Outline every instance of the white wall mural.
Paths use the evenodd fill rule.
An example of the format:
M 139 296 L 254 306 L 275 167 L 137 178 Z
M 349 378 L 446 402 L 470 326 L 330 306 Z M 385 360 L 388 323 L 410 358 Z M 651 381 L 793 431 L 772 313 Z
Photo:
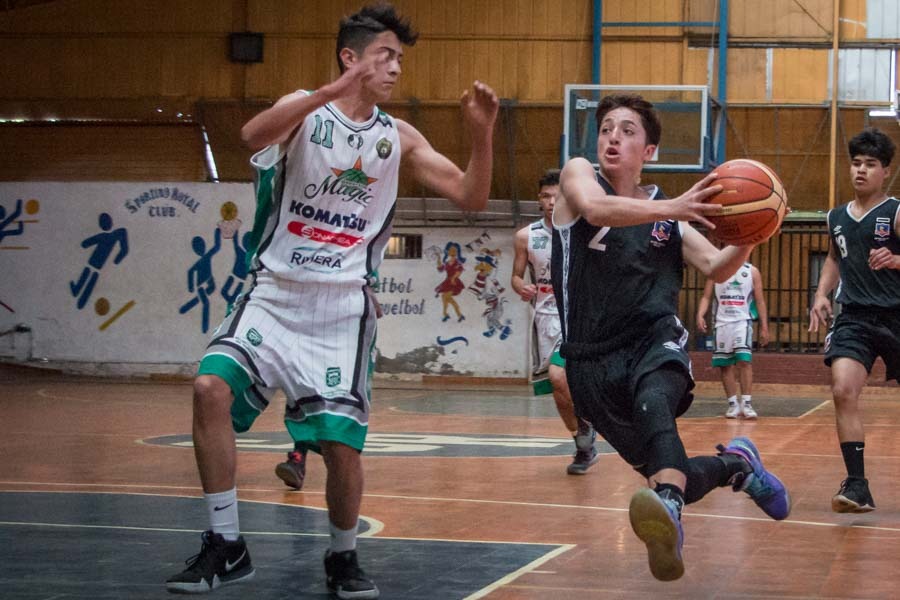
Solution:
M 191 372 L 227 307 L 250 283 L 246 265 L 246 249 L 255 209 L 251 184 L 147 183 L 0 183 L 0 360 L 133 365 L 132 371 Z M 378 298 L 384 312 L 378 330 L 377 369 L 387 373 L 421 373 L 523 378 L 527 372 L 527 344 L 530 312 L 509 287 L 513 250 L 513 229 L 432 228 L 396 230 L 423 234 L 422 259 L 388 259 L 382 264 Z

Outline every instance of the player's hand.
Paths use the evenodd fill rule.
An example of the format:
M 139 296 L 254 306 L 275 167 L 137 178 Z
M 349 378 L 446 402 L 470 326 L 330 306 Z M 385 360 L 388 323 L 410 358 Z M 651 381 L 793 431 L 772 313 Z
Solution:
M 699 181 L 686 192 L 671 201 L 673 209 L 672 218 L 681 221 L 690 221 L 700 223 L 709 229 L 715 229 L 715 225 L 704 217 L 707 215 L 716 215 L 722 213 L 722 204 L 710 204 L 705 201 L 723 190 L 722 186 L 712 184 L 717 176 L 714 171 Z
M 870 250 L 868 262 L 869 266 L 872 270 L 880 270 L 886 268 L 897 268 L 897 259 L 896 255 L 892 254 L 889 249 L 885 247 Z
M 526 284 L 516 291 L 523 301 L 527 302 L 532 300 L 536 296 L 537 292 L 536 285 L 532 284 Z
M 698 315 L 696 322 L 697 323 L 697 327 L 702 333 L 706 333 L 708 329 L 706 321 L 704 316 Z
M 761 328 L 759 338 L 759 346 L 764 347 L 768 345 L 769 339 L 769 333 L 767 328 L 765 329 Z
M 380 67 L 389 60 L 387 52 L 381 52 L 358 60 L 351 66 L 336 80 L 322 87 L 320 91 L 324 92 L 327 97 L 335 99 L 356 95 L 363 87 L 377 72 Z
M 820 324 L 827 328 L 827 323 L 832 317 L 832 308 L 831 303 L 827 298 L 816 295 L 814 303 L 810 310 L 810 325 L 808 330 L 811 332 L 818 332 Z
M 487 85 L 479 81 L 475 81 L 472 89 L 464 91 L 460 101 L 465 122 L 473 136 L 488 133 L 492 133 L 499 106 L 499 101 L 493 90 Z

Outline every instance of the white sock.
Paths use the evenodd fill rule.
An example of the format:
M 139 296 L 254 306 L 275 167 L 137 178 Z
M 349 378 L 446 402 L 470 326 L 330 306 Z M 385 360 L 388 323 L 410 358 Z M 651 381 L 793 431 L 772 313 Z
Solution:
M 732 395 L 734 396 L 729 397 L 727 401 L 728 401 L 729 405 L 736 404 L 737 404 L 737 395 Z
M 335 553 L 348 551 L 356 549 L 356 545 L 358 525 L 348 530 L 344 530 L 337 528 L 334 524 L 330 523 L 330 550 Z
M 237 501 L 236 487 L 228 491 L 204 495 L 212 531 L 223 536 L 226 541 L 236 541 L 239 536 L 239 525 Z
M 751 395 L 742 395 L 741 398 L 741 405 L 745 405 L 751 402 Z

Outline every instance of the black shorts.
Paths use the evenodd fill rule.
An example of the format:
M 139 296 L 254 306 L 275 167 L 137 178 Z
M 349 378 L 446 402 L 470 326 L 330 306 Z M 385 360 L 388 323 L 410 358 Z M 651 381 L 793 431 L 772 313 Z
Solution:
M 685 372 L 689 385 L 682 397 L 673 399 L 672 414 L 675 418 L 687 411 L 693 399 L 693 384 L 690 359 L 686 350 L 687 334 L 679 320 L 672 315 L 659 320 L 648 329 L 635 333 L 634 342 L 604 354 L 592 357 L 566 358 L 566 371 L 571 394 L 577 416 L 588 421 L 627 462 L 636 468 L 646 464 L 646 447 L 652 432 L 640 431 L 633 421 L 636 408 L 635 392 L 642 377 L 664 366 L 671 365 Z
M 862 364 L 870 374 L 875 360 L 880 355 L 886 365 L 886 380 L 894 379 L 900 382 L 900 311 L 882 309 L 845 307 L 833 323 L 832 328 L 825 340 L 825 364 L 831 366 L 833 360 L 840 357 L 850 358 Z

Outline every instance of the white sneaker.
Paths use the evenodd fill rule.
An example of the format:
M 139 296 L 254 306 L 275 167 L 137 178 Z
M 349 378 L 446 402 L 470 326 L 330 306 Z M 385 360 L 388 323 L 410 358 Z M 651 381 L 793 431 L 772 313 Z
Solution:
M 755 411 L 750 402 L 745 402 L 741 408 L 741 411 L 744 418 L 749 419 L 756 419 L 758 416 L 757 412 Z
M 728 408 L 725 414 L 725 417 L 731 419 L 738 418 L 741 413 L 740 405 L 736 402 L 729 402 Z

